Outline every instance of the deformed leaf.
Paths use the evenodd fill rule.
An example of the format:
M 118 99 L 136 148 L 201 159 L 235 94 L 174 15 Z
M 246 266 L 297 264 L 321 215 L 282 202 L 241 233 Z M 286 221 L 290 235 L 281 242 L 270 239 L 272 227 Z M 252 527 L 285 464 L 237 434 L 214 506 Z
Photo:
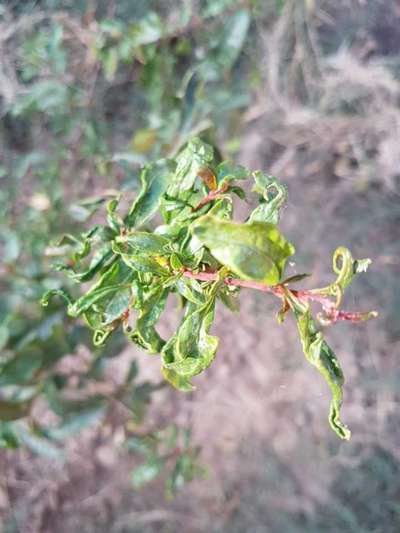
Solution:
M 321 332 L 318 330 L 308 308 L 303 314 L 295 310 L 295 315 L 304 353 L 308 361 L 318 369 L 325 379 L 331 390 L 332 398 L 330 408 L 329 421 L 332 428 L 340 438 L 348 440 L 351 434 L 349 429 L 340 421 L 340 409 L 342 404 L 343 394 L 342 388 L 344 381 L 343 373 L 338 360 L 332 350 L 326 342 Z
M 56 270 L 65 272 L 73 281 L 81 283 L 89 281 L 93 279 L 95 275 L 108 266 L 115 260 L 114 254 L 113 254 L 108 243 L 97 250 L 94 254 L 87 269 L 81 272 L 76 272 L 72 266 L 64 264 L 58 264 L 54 265 Z M 86 246 L 82 251 L 87 250 Z
M 371 262 L 371 259 L 354 260 L 350 250 L 344 247 L 340 247 L 335 250 L 333 257 L 333 270 L 338 276 L 335 285 L 337 285 L 343 290 L 351 283 L 355 275 L 358 273 L 366 272 Z
M 124 224 L 122 218 L 118 215 L 117 210 L 120 200 L 119 196 L 108 201 L 107 206 L 107 220 L 108 224 L 112 230 L 118 233 Z
M 142 226 L 147 220 L 153 216 L 159 207 L 162 196 L 166 191 L 173 178 L 173 172 L 175 168 L 175 164 L 169 160 L 163 159 L 144 167 L 141 173 L 141 179 L 142 185 L 140 193 L 134 202 L 125 220 L 127 227 L 136 228 Z
M 208 168 L 213 159 L 214 152 L 212 147 L 196 137 L 189 141 L 186 147 L 176 158 L 177 164 L 175 175 L 168 189 L 168 194 L 172 196 L 179 196 L 180 191 L 186 191 L 192 188 L 196 178 L 201 173 L 203 168 Z
M 277 224 L 279 220 L 280 209 L 282 208 L 287 199 L 287 190 L 286 186 L 279 182 L 275 177 L 264 174 L 258 171 L 253 173 L 255 184 L 253 191 L 263 196 L 262 197 L 260 204 L 252 213 L 250 216 L 249 221 L 261 221 L 273 224 Z
M 210 251 L 215 258 L 234 273 L 244 279 L 259 281 L 269 285 L 276 285 L 280 280 L 288 257 L 294 254 L 295 248 L 281 234 L 275 225 L 262 222 L 257 222 L 241 224 L 206 215 L 197 220 L 192 226 L 192 232 Z
M 162 286 L 155 286 L 143 300 L 141 304 L 135 327 L 133 331 L 127 331 L 129 338 L 134 342 L 146 350 L 150 353 L 159 353 L 164 345 L 164 341 L 157 332 L 155 328 L 161 314 L 164 309 L 168 293 Z
M 189 379 L 209 367 L 215 357 L 216 352 L 218 345 L 218 338 L 208 334 L 214 318 L 215 298 L 213 295 L 204 304 L 200 305 L 190 302 L 188 304 L 184 318 L 179 328 L 176 333 L 165 345 L 162 351 L 163 363 L 163 367 L 168 371 L 163 374 L 174 386 L 183 390 L 190 390 L 190 384 Z M 180 378 L 184 378 L 181 383 Z
M 201 285 L 196 280 L 185 278 L 178 278 L 175 285 L 178 293 L 182 296 L 188 301 L 198 305 L 201 305 L 205 303 L 205 299 L 202 290 Z
M 279 297 L 283 302 L 277 318 L 281 323 L 289 311 L 294 311 L 305 356 L 326 379 L 332 393 L 329 422 L 340 438 L 349 439 L 350 432 L 340 419 L 343 377 L 338 361 L 311 317 L 308 301 L 320 304 L 324 312 L 316 316 L 327 324 L 342 320 L 361 322 L 377 313 L 356 313 L 340 310 L 343 293 L 357 273 L 366 271 L 371 260 L 355 260 L 346 248 L 337 248 L 332 264 L 338 279 L 326 287 L 309 290 L 292 290 L 289 286 L 306 278 L 305 273 L 284 277 L 286 262 L 295 250 L 277 228 L 280 211 L 287 197 L 287 188 L 271 176 L 220 160 L 220 153 L 197 137 L 189 140 L 173 161 L 164 159 L 144 167 L 141 173 L 142 188 L 124 220 L 117 212 L 119 195 L 113 193 L 107 208 L 107 225 L 98 225 L 77 237 L 67 234 L 60 243 L 70 255 L 70 261 L 58 267 L 77 282 L 96 280 L 76 301 L 63 289 L 54 289 L 43 296 L 43 304 L 47 306 L 50 296 L 59 295 L 67 301 L 69 316 L 82 316 L 93 331 L 93 344 L 101 346 L 122 325 L 125 335 L 149 353 L 161 353 L 163 378 L 177 388 L 186 391 L 194 390 L 190 380 L 210 366 L 216 354 L 218 339 L 210 334 L 217 299 L 233 311 L 239 309 L 237 296 L 243 287 L 259 289 Z M 213 57 L 205 59 L 190 78 L 195 82 L 187 94 L 201 89 L 205 80 L 216 80 L 238 59 L 249 26 L 250 16 L 248 9 L 240 9 L 225 21 L 221 34 L 216 37 Z M 0 369 L 0 384 L 35 387 L 48 358 L 54 363 L 65 348 L 60 351 L 58 342 L 51 344 L 52 350 L 35 349 L 32 336 L 26 335 L 18 343 L 18 350 L 24 349 L 24 357 L 7 357 Z M 134 363 L 126 378 L 120 398 L 132 412 L 132 423 L 137 424 L 142 421 L 152 393 L 164 384 L 135 383 L 137 368 Z M 101 416 L 101 406 L 84 405 L 81 412 L 62 412 L 63 422 L 47 434 L 55 439 L 63 438 Z M 177 297 L 183 317 L 179 326 L 165 343 L 155 328 L 171 292 Z M 233 221 L 234 195 L 245 200 L 245 190 L 233 182 L 251 177 L 256 181 L 252 191 L 259 197 L 259 205 L 247 215 L 245 224 Z M 169 483 L 170 494 L 193 474 L 193 456 L 189 454 L 176 460 Z M 148 462 L 133 473 L 133 483 L 137 487 L 156 477 L 165 462 L 148 454 Z M 147 50 L 132 49 L 122 31 L 122 25 L 113 28 L 124 43 L 126 61 L 133 54 L 152 65 L 153 57 Z M 192 128 L 195 111 L 183 114 L 180 142 L 185 142 L 184 128 Z M 102 362 L 116 350 L 101 350 L 89 373 L 98 372 Z M 154 231 L 143 227 L 158 211 L 162 219 Z M 62 380 L 56 379 L 53 384 L 57 403 Z M 3 342 L 11 343 L 15 334 L 6 330 Z M 88 211 L 97 207 L 103 200 L 96 199 L 86 206 Z M 47 339 L 50 328 L 46 326 L 38 337 Z M 42 442 L 34 439 L 30 445 L 39 450 Z M 225 106 L 233 108 L 237 103 L 229 101 Z M 7 417 L 19 416 L 9 409 Z M 61 249 L 51 254 L 60 257 Z M 223 93 L 214 96 L 222 101 Z M 168 146 L 172 154 L 175 146 Z M 18 400 L 27 400 L 23 394 Z
M 74 317 L 79 316 L 94 305 L 107 299 L 107 304 L 111 299 L 118 291 L 123 291 L 130 288 L 134 290 L 134 280 L 135 278 L 131 270 L 126 267 L 122 261 L 116 261 L 99 279 L 87 292 L 74 303 L 71 303 L 68 307 L 68 311 L 69 315 Z
M 162 373 L 166 381 L 172 385 L 176 389 L 186 392 L 190 392 L 194 390 L 194 387 L 191 382 L 190 379 L 186 376 L 179 375 L 176 371 L 170 369 L 163 366 L 162 369 Z

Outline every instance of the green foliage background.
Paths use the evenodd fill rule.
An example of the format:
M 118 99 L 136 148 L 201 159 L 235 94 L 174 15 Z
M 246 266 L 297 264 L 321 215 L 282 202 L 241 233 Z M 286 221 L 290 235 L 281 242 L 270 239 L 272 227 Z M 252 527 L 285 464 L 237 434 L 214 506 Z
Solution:
M 2 446 L 13 448 L 23 444 L 50 457 L 63 456 L 62 444 L 65 439 L 108 415 L 111 406 L 103 394 L 89 394 L 86 389 L 100 380 L 108 358 L 117 357 L 126 342 L 118 335 L 108 344 L 95 350 L 85 372 L 79 374 L 78 384 L 71 388 L 68 377 L 58 370 L 61 359 L 85 346 L 94 351 L 84 326 L 68 319 L 55 302 L 44 311 L 37 306 L 43 291 L 64 288 L 78 294 L 78 289 L 51 272 L 50 265 L 58 251 L 49 244 L 58 236 L 81 226 L 93 213 L 102 200 L 78 201 L 90 193 L 113 194 L 112 190 L 137 191 L 140 166 L 161 156 L 173 156 L 192 135 L 200 133 L 215 141 L 226 142 L 228 152 L 236 151 L 235 122 L 249 102 L 252 62 L 245 55 L 245 45 L 250 46 L 250 30 L 254 8 L 249 4 L 232 1 L 220 3 L 205 2 L 198 13 L 186 2 L 169 17 L 164 2 L 117 2 L 110 15 L 106 3 L 93 10 L 84 3 L 41 6 L 40 13 L 33 4 L 16 5 L 13 11 L 2 8 L 3 23 L 15 16 L 17 21 L 2 37 L 3 48 L 10 54 L 4 70 L 12 71 L 12 91 L 3 94 L 2 111 L 3 158 L 0 170 L 2 185 L 0 200 L 2 257 L 3 269 L 1 281 L 6 297 L 1 304 L 1 339 L 0 384 L 2 391 L 0 409 Z M 137 423 L 143 420 L 145 406 L 158 385 L 136 383 L 125 400 Z M 53 425 L 40 424 L 36 416 L 27 418 L 32 400 L 40 395 L 59 420 Z M 169 483 L 172 493 L 182 477 L 191 479 L 193 467 L 187 464 L 194 451 L 177 455 Z M 134 485 L 139 486 L 139 471 L 146 482 L 159 473 L 164 462 L 154 446 L 149 448 L 148 470 L 136 471 Z M 139 372 L 135 361 L 126 376 L 126 386 L 131 385 Z M 177 433 L 170 446 L 177 448 L 178 429 L 171 428 Z

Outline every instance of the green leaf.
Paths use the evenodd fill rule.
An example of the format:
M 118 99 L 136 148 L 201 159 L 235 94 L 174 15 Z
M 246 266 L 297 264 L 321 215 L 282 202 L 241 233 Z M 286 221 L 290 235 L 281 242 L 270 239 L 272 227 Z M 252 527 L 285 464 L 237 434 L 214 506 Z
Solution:
M 185 298 L 188 301 L 198 305 L 201 305 L 205 303 L 205 299 L 203 294 L 203 290 L 199 282 L 193 279 L 185 278 L 179 278 L 176 282 L 175 286 L 179 294 Z
M 66 84 L 59 81 L 48 79 L 50 80 L 40 80 L 34 83 L 27 92 L 21 93 L 21 94 L 13 106 L 11 111 L 14 116 L 18 116 L 24 114 L 35 111 L 44 112 L 51 114 L 61 109 L 68 109 L 69 88 Z
M 175 168 L 175 164 L 169 160 L 163 159 L 155 163 L 145 166 L 141 173 L 142 188 L 138 196 L 132 206 L 125 220 L 126 226 L 135 228 L 141 226 L 153 216 L 159 207 L 162 196 L 166 191 L 172 180 L 173 172 Z
M 217 167 L 216 171 L 216 175 L 218 183 L 218 187 L 221 187 L 224 183 L 228 183 L 234 180 L 244 180 L 248 178 L 250 174 L 249 170 L 243 166 L 237 165 L 227 161 L 222 161 Z
M 50 441 L 35 434 L 24 424 L 21 422 L 17 422 L 14 426 L 14 430 L 17 438 L 31 450 L 38 455 L 51 459 L 59 460 L 65 458 L 65 453 L 58 447 L 53 445 Z
M 124 445 L 129 451 L 140 454 L 145 456 L 149 456 L 153 455 L 156 451 L 157 447 L 157 439 L 150 435 L 142 436 L 134 436 L 130 437 L 125 441 Z
M 188 483 L 193 480 L 197 472 L 198 468 L 197 469 L 194 461 L 196 457 L 189 453 L 183 453 L 177 459 L 173 468 L 166 481 L 166 492 L 168 497 L 171 498 Z
M 80 298 L 73 304 L 68 308 L 68 314 L 72 317 L 77 317 L 81 315 L 90 308 L 96 303 L 101 301 L 114 295 L 118 290 L 122 290 L 126 288 L 124 285 L 119 285 L 118 284 L 98 288 L 90 291 Z
M 337 285 L 343 290 L 350 284 L 357 273 L 366 272 L 371 263 L 371 259 L 354 260 L 350 251 L 344 247 L 340 247 L 335 250 L 333 257 L 333 270 L 338 276 L 335 285 Z
M 272 176 L 266 175 L 259 171 L 252 173 L 255 180 L 255 185 L 252 190 L 263 197 L 259 206 L 254 210 L 250 216 L 249 221 L 259 221 L 278 224 L 280 211 L 287 199 L 287 188 Z
M 165 343 L 155 329 L 155 327 L 165 306 L 168 293 L 168 291 L 157 285 L 144 299 L 141 304 L 135 328 L 132 332 L 127 331 L 129 338 L 134 342 L 146 350 L 150 353 L 159 353 Z
M 104 194 L 99 196 L 86 198 L 76 203 L 69 206 L 68 210 L 72 217 L 79 222 L 83 222 L 89 219 L 109 198 L 116 195 L 112 192 L 107 192 Z
M 130 233 L 116 238 L 113 244 L 113 249 L 115 253 L 136 255 L 140 254 L 147 255 L 164 255 L 168 250 L 169 240 L 162 236 L 157 234 L 146 232 L 137 231 L 137 232 Z
M 209 209 L 208 214 L 219 218 L 231 220 L 233 213 L 233 202 L 231 196 L 225 196 L 214 202 L 216 203 Z
M 241 224 L 220 219 L 207 215 L 197 220 L 192 226 L 192 232 L 221 264 L 227 267 L 234 273 L 243 279 L 259 281 L 269 285 L 276 285 L 280 280 L 288 257 L 294 254 L 295 248 L 280 233 L 275 225 L 262 222 L 257 222 Z
M 222 302 L 227 308 L 233 312 L 239 312 L 240 310 L 240 306 L 239 301 L 236 294 L 230 294 L 229 292 L 220 290 L 219 297 Z
M 0 242 L 2 246 L 2 260 L 5 263 L 14 263 L 17 259 L 21 251 L 21 243 L 19 238 L 16 232 L 9 230 L 2 229 L 0 235 Z
M 103 324 L 107 325 L 112 323 L 119 318 L 129 309 L 133 295 L 132 288 L 127 288 L 118 290 L 108 303 L 105 309 L 104 314 Z
M 131 408 L 132 419 L 135 424 L 142 424 L 147 410 L 147 408 L 151 401 L 152 394 L 162 388 L 164 384 L 162 383 L 155 384 L 148 382 L 144 382 L 134 386 L 133 389 L 128 392 L 127 397 L 127 401 L 124 403 Z
M 181 391 L 186 392 L 191 392 L 196 388 L 192 384 L 189 378 L 178 374 L 177 372 L 164 366 L 162 368 L 162 373 L 165 380 L 169 383 L 175 388 Z
M 9 339 L 10 335 L 10 331 L 8 326 L 6 325 L 1 324 L 0 327 L 0 350 L 2 350 L 6 345 Z
M 87 269 L 82 272 L 76 272 L 74 268 L 68 265 L 62 264 L 58 264 L 54 265 L 56 270 L 65 272 L 73 281 L 81 283 L 89 281 L 93 279 L 95 275 L 108 266 L 109 266 L 115 261 L 115 257 L 110 248 L 110 244 L 107 244 L 98 249 L 93 256 Z M 83 248 L 80 254 L 84 255 L 88 248 Z
M 131 270 L 125 266 L 122 261 L 117 261 L 112 265 L 86 293 L 75 302 L 68 306 L 68 311 L 69 315 L 75 317 L 79 316 L 90 308 L 95 304 L 107 300 L 107 304 L 114 297 L 115 293 L 128 289 L 135 290 L 134 276 Z
M 162 37 L 165 31 L 165 27 L 161 18 L 156 12 L 150 11 L 142 18 L 131 26 L 129 33 L 134 42 L 135 46 L 144 45 L 159 41 Z
M 17 449 L 19 446 L 19 441 L 15 433 L 13 427 L 14 425 L 11 421 L 10 423 L 4 422 L 0 422 L 0 448 Z
M 290 276 L 284 279 L 281 283 L 285 285 L 296 283 L 297 283 L 311 276 L 312 275 L 307 273 L 304 273 L 300 274 L 296 274 L 292 276 Z
M 42 366 L 43 362 L 43 355 L 39 353 L 35 353 L 31 350 L 23 351 L 22 350 L 0 368 L 0 386 L 13 385 L 20 385 L 30 383 L 34 378 L 36 374 Z
M 182 191 L 186 191 L 192 188 L 200 170 L 205 167 L 208 168 L 213 161 L 214 153 L 213 148 L 196 137 L 189 141 L 185 149 L 179 153 L 176 159 L 177 165 L 175 173 L 175 176 L 168 189 L 168 194 L 171 196 L 179 196 Z
M 219 37 L 219 45 L 216 51 L 216 56 L 214 60 L 216 64 L 220 69 L 227 70 L 231 69 L 242 51 L 250 25 L 250 15 L 248 11 L 244 9 L 237 11 L 231 15 L 226 17 L 223 29 Z
M 308 361 L 318 369 L 325 379 L 331 390 L 332 394 L 332 398 L 330 407 L 329 422 L 332 428 L 339 437 L 346 440 L 350 439 L 351 434 L 349 430 L 340 420 L 340 413 L 343 397 L 343 393 L 342 389 L 344 381 L 344 377 L 339 362 L 334 353 L 324 339 L 322 333 L 319 332 L 308 308 L 303 314 L 295 309 L 295 315 L 304 353 Z
M 133 272 L 153 274 L 159 276 L 168 276 L 170 271 L 166 268 L 167 264 L 162 258 L 158 259 L 151 257 L 139 254 L 135 255 L 121 254 L 121 259 Z
M 100 421 L 104 416 L 106 409 L 104 402 L 99 400 L 97 406 L 92 406 L 85 408 L 83 408 L 78 412 L 73 413 L 67 416 L 59 426 L 52 428 L 46 428 L 46 434 L 50 439 L 62 441 L 76 434 L 90 426 Z
M 164 373 L 165 378 L 176 387 L 182 390 L 190 390 L 190 385 L 189 378 L 193 377 L 209 367 L 215 357 L 218 345 L 218 338 L 208 334 L 214 318 L 215 296 L 213 293 L 206 302 L 200 306 L 189 301 L 186 311 L 185 316 L 179 328 L 176 333 L 165 345 L 162 351 L 163 365 L 167 372 Z M 179 378 L 184 378 L 181 384 Z M 175 376 L 176 373 L 179 377 Z
M 141 488 L 148 483 L 156 479 L 162 473 L 164 466 L 164 462 L 161 458 L 153 457 L 147 462 L 139 466 L 133 471 L 132 476 L 132 482 L 133 486 L 137 489 Z
M 115 74 L 117 70 L 119 61 L 118 52 L 115 48 L 110 48 L 105 50 L 103 54 L 102 63 L 103 68 L 105 77 L 108 82 L 113 81 Z
M 47 307 L 48 306 L 50 301 L 53 297 L 58 296 L 62 298 L 66 301 L 68 305 L 73 303 L 73 301 L 71 297 L 68 292 L 62 289 L 53 289 L 46 291 L 43 295 L 40 302 L 43 307 Z
M 284 7 L 285 5 L 285 0 L 275 0 L 275 3 L 276 9 L 279 15 L 281 15 Z
M 120 201 L 120 197 L 116 197 L 118 198 L 114 198 L 107 203 L 107 222 L 110 227 L 114 232 L 119 233 L 121 228 L 123 227 L 124 223 L 120 216 L 116 213 Z

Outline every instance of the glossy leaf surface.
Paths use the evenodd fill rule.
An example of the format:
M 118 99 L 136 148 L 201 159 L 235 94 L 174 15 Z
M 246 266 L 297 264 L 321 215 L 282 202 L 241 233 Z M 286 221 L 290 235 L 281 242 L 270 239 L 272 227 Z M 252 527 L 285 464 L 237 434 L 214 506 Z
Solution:
M 223 265 L 227 267 L 234 273 L 244 279 L 259 281 L 269 285 L 276 285 L 281 279 L 287 258 L 294 254 L 294 247 L 283 237 L 275 226 L 267 223 L 257 222 L 241 224 L 223 220 L 210 216 L 205 216 L 197 221 L 192 227 L 193 234 L 207 247 L 215 258 Z

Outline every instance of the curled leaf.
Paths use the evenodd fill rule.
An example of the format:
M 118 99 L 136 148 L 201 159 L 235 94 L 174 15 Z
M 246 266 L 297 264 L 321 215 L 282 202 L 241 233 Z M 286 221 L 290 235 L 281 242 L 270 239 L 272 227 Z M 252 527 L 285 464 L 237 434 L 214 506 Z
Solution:
M 215 356 L 218 344 L 218 338 L 208 334 L 214 318 L 215 297 L 211 295 L 207 302 L 199 306 L 191 302 L 188 304 L 185 316 L 179 328 L 176 333 L 165 345 L 162 351 L 163 362 L 163 366 L 168 372 L 164 373 L 165 377 L 176 387 L 185 390 L 189 390 L 190 378 L 200 373 L 210 365 Z M 184 378 L 182 381 L 178 378 Z
M 338 360 L 334 353 L 325 340 L 321 332 L 317 330 L 316 326 L 309 309 L 302 313 L 295 311 L 296 320 L 304 353 L 307 359 L 323 376 L 331 390 L 332 396 L 330 407 L 329 422 L 332 428 L 339 437 L 348 441 L 351 435 L 350 430 L 340 421 L 340 413 L 343 397 L 343 390 L 344 376 Z
M 260 205 L 254 210 L 250 216 L 249 221 L 260 221 L 277 224 L 279 220 L 280 211 L 287 199 L 287 190 L 286 186 L 279 182 L 275 177 L 266 175 L 258 171 L 256 172 L 252 173 L 256 183 L 252 190 L 261 195 Z
M 125 331 L 131 340 L 150 353 L 154 354 L 160 352 L 165 343 L 158 333 L 155 328 L 161 314 L 165 307 L 168 291 L 159 286 L 155 286 L 146 296 L 141 304 L 135 327 L 133 331 L 126 329 Z
M 176 159 L 177 165 L 175 175 L 168 188 L 168 194 L 172 196 L 178 196 L 182 191 L 186 191 L 192 188 L 195 181 L 204 168 L 208 168 L 213 159 L 214 151 L 212 147 L 196 137 L 189 141 L 186 147 L 178 155 Z
M 58 296 L 64 299 L 67 303 L 69 305 L 73 303 L 73 301 L 71 297 L 68 292 L 62 289 L 53 289 L 48 291 L 42 296 L 41 300 L 41 304 L 43 307 L 47 307 L 50 301 L 53 297 Z
M 335 282 L 343 290 L 350 284 L 357 273 L 366 272 L 371 263 L 371 259 L 354 260 L 350 250 L 344 247 L 340 247 L 335 250 L 333 257 L 333 270 L 338 276 Z

